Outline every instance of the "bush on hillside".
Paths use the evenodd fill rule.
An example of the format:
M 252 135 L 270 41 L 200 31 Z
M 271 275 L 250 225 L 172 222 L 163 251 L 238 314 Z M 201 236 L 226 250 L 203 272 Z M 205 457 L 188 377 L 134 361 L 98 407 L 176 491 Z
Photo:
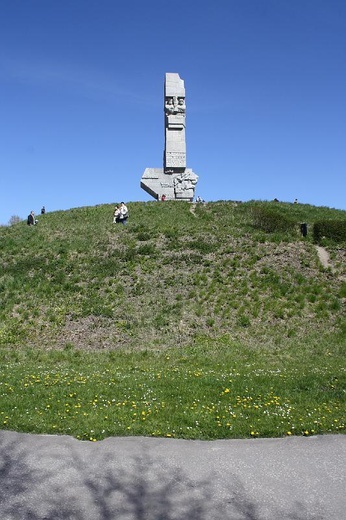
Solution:
M 11 216 L 11 217 L 9 221 L 9 225 L 11 226 L 16 224 L 22 221 L 22 220 L 18 215 L 15 215 Z
M 346 242 L 346 225 L 345 221 L 337 220 L 321 220 L 315 222 L 313 228 L 313 238 L 316 243 L 320 243 L 323 238 L 332 240 L 337 243 L 342 242 Z
M 257 228 L 268 233 L 281 232 L 293 231 L 295 224 L 292 220 L 282 215 L 272 208 L 267 207 L 263 207 L 257 206 L 252 209 L 253 225 Z

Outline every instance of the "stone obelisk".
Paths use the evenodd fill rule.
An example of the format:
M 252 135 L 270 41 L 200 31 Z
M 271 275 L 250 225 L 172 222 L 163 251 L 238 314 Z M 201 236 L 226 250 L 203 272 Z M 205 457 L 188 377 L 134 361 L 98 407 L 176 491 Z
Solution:
M 164 96 L 165 128 L 165 146 L 163 164 L 163 168 L 146 168 L 141 180 L 141 187 L 154 198 L 160 200 L 179 200 L 192 201 L 194 197 L 198 176 L 190 169 L 186 168 L 186 141 L 185 137 L 186 117 L 185 91 L 184 82 L 177 73 L 166 73 L 165 77 Z

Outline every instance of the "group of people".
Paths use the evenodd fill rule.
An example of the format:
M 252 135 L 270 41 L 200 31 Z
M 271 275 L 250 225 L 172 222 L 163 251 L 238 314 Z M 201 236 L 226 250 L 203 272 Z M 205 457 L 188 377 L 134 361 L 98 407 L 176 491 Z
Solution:
M 122 202 L 116 206 L 114 211 L 113 218 L 113 223 L 121 223 L 125 225 L 127 224 L 127 222 L 129 215 L 128 209 L 124 202 Z M 27 218 L 27 224 L 30 226 L 36 225 L 39 221 L 36 219 L 34 211 L 31 211 Z M 41 215 L 45 214 L 46 210 L 44 205 L 41 210 Z
M 113 223 L 121 223 L 126 226 L 129 215 L 128 210 L 128 209 L 124 202 L 122 202 L 116 206 L 114 211 L 113 218 Z

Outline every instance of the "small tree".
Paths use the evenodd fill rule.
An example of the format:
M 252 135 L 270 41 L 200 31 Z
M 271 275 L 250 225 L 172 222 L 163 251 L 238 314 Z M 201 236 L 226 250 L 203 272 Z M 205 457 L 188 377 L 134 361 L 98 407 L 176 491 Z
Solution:
M 11 226 L 16 224 L 20 222 L 21 222 L 22 219 L 17 215 L 13 215 L 13 217 L 12 215 L 9 221 L 9 225 Z

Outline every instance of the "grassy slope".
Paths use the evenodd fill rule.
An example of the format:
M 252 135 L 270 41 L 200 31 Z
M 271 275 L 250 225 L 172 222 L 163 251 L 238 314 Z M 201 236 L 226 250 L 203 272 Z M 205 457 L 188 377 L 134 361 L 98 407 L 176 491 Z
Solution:
M 293 235 L 266 235 L 251 226 L 251 209 L 255 203 L 236 205 L 228 201 L 196 206 L 194 215 L 189 204 L 130 203 L 131 218 L 127 227 L 112 224 L 110 206 L 89 207 L 48 214 L 40 218 L 38 227 L 30 228 L 24 223 L 1 229 L 1 277 L 0 344 L 15 344 L 61 349 L 67 344 L 82 348 L 111 349 L 120 347 L 147 348 L 190 344 L 200 337 L 218 338 L 227 335 L 232 340 L 255 346 L 262 344 L 281 345 L 319 334 L 340 333 L 344 325 L 343 318 L 345 290 L 345 249 L 331 249 L 331 263 L 333 270 L 322 268 L 310 239 L 302 239 L 298 231 Z M 346 218 L 345 212 L 292 204 L 279 204 L 279 210 L 297 220 L 310 222 L 324 214 Z
M 343 363 L 346 332 L 345 315 L 345 247 L 329 245 L 330 268 L 321 267 L 310 233 L 304 240 L 299 234 L 299 222 L 307 222 L 310 230 L 314 221 L 321 218 L 339 218 L 346 221 L 346 212 L 303 205 L 274 204 L 275 210 L 297 221 L 297 229 L 294 233 L 266 234 L 253 227 L 252 210 L 254 206 L 272 204 L 256 202 L 237 204 L 224 201 L 194 206 L 187 203 L 129 203 L 130 219 L 127 227 L 112 224 L 112 206 L 87 207 L 45 214 L 34 229 L 23 223 L 0 229 L 1 253 L 1 277 L 0 342 L 3 361 L 7 363 L 7 388 L 30 389 L 34 386 L 39 405 L 29 421 L 29 400 L 10 422 L 11 390 L 1 395 L 9 395 L 3 426 L 26 430 L 70 432 L 83 438 L 100 437 L 113 434 L 161 434 L 208 438 L 253 435 L 281 435 L 287 430 L 312 431 L 314 424 L 320 423 L 316 431 L 342 431 L 340 403 L 345 396 Z M 90 424 L 79 423 L 79 427 L 65 426 L 61 413 L 39 422 L 37 414 L 50 386 L 60 390 L 48 400 L 60 401 L 65 386 L 81 388 L 73 373 L 83 364 L 85 371 L 92 382 L 92 395 L 80 397 L 92 418 Z M 103 394 L 107 402 L 112 402 L 111 395 L 106 398 L 106 380 L 117 379 L 118 403 L 131 414 L 115 425 L 104 427 L 90 411 L 97 395 Z M 164 404 L 172 401 L 168 416 L 176 418 L 170 426 L 166 415 L 152 414 L 152 421 L 137 423 L 130 402 L 150 416 L 143 393 L 138 397 L 132 386 L 146 387 L 150 378 L 156 380 L 155 389 Z M 243 413 L 251 401 L 254 415 L 268 403 L 283 410 L 293 398 L 296 404 L 295 424 L 256 421 Z M 233 408 L 243 420 L 237 429 L 224 414 L 230 408 L 228 392 L 233 393 Z M 298 418 L 308 409 L 318 414 L 307 425 Z M 53 363 L 62 370 L 57 382 L 46 368 Z M 328 413 L 333 414 L 334 428 L 320 418 Z M 275 402 L 285 387 L 286 406 Z M 132 400 L 121 400 L 131 386 Z M 47 370 L 51 379 L 42 379 L 40 372 Z M 119 362 L 110 374 L 109 363 Z M 204 427 L 199 426 L 204 412 L 206 416 Z M 51 406 L 46 401 L 44 418 Z M 126 371 L 126 367 L 134 372 L 133 379 Z M 178 389 L 174 393 L 168 380 Z M 124 388 L 119 384 L 122 373 Z M 187 397 L 193 392 L 193 403 Z

